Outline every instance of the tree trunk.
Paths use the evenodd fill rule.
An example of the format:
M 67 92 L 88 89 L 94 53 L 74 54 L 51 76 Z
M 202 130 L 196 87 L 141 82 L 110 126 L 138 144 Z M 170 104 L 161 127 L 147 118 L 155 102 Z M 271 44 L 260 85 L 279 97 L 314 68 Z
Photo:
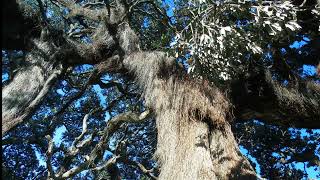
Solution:
M 177 122 L 183 119 L 177 119 L 175 115 L 178 113 L 171 110 L 167 110 L 158 116 L 157 120 L 158 136 L 158 140 L 157 155 L 160 161 L 161 171 L 159 179 L 219 179 L 256 179 L 256 176 L 249 163 L 241 154 L 228 124 L 227 123 L 223 129 L 212 129 L 204 122 L 189 121 L 182 125 Z
M 241 154 L 230 127 L 227 117 L 229 109 L 229 104 L 217 88 L 211 86 L 205 81 L 189 79 L 175 64 L 174 59 L 167 58 L 164 53 L 156 52 L 140 52 L 131 55 L 123 62 L 135 75 L 138 82 L 143 90 L 146 105 L 154 109 L 156 116 L 158 135 L 158 142 L 156 156 L 161 168 L 159 179 L 191 179 L 257 179 L 256 175 L 247 159 L 244 158 Z
M 4 136 L 7 131 L 14 127 L 18 124 L 31 117 L 32 114 L 36 109 L 50 89 L 62 71 L 62 67 L 60 63 L 54 63 L 53 59 L 55 51 L 48 43 L 44 43 L 39 41 L 34 41 L 36 46 L 31 52 L 26 55 L 26 59 L 22 67 L 18 71 L 11 82 L 2 89 L 2 136 Z

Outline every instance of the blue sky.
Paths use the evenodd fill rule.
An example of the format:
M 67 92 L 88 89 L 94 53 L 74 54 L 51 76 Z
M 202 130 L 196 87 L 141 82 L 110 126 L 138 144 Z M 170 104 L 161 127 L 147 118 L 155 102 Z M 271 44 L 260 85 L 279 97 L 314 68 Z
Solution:
M 173 0 L 165 0 L 164 3 L 165 5 L 169 6 L 168 10 L 167 11 L 167 15 L 170 17 L 172 17 L 174 13 L 173 12 L 175 6 Z

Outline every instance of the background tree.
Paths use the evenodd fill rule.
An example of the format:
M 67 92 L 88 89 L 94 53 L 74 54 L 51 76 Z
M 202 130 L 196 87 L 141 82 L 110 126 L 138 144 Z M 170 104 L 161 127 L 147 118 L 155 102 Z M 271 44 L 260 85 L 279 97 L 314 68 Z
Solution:
M 319 81 L 315 73 L 316 66 L 319 62 L 319 6 L 316 1 L 256 1 L 199 1 L 185 0 L 171 1 L 125 0 L 104 1 L 38 0 L 5 0 L 3 5 L 2 80 L 2 120 L 3 177 L 7 179 L 84 179 L 157 179 L 253 179 L 264 177 L 271 179 L 298 179 L 319 176 L 319 133 L 320 121 L 319 108 L 320 94 Z M 308 68 L 315 69 L 307 73 Z M 299 48 L 294 43 L 301 44 Z

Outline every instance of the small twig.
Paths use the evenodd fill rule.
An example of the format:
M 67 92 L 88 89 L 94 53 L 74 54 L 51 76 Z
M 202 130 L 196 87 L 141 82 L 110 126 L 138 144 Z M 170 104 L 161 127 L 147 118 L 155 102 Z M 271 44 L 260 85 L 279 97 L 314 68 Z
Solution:
M 91 169 L 93 171 L 99 171 L 108 167 L 113 164 L 115 164 L 117 160 L 120 156 L 113 156 L 113 157 L 106 161 L 101 165 Z
M 159 179 L 153 174 L 154 168 L 150 169 L 147 169 L 145 166 L 138 162 L 129 160 L 129 163 L 137 167 L 145 174 L 151 178 L 157 180 L 155 179 Z
M 89 117 L 90 113 L 89 113 L 85 115 L 83 119 L 82 131 L 80 135 L 77 137 L 75 139 L 72 144 L 70 148 L 71 151 L 76 151 L 77 147 L 76 147 L 78 143 L 83 137 L 87 131 L 87 121 Z

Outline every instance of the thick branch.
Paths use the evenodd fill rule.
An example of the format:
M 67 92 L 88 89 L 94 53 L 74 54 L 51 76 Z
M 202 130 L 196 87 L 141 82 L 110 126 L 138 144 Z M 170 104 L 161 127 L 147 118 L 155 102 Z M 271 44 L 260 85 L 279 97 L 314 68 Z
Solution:
M 235 106 L 235 115 L 238 120 L 247 120 L 256 119 L 261 120 L 267 123 L 272 124 L 289 127 L 305 128 L 316 129 L 320 129 L 320 86 L 318 83 L 307 81 L 301 81 L 298 87 L 285 87 L 272 79 L 270 72 L 267 71 L 244 80 L 240 80 L 234 83 L 232 89 L 232 95 Z
M 17 74 L 13 81 L 3 89 L 2 94 L 3 94 L 2 105 L 2 135 L 3 135 L 12 128 L 30 117 L 40 104 L 46 95 L 51 89 L 58 78 L 62 72 L 62 66 L 55 70 L 47 64 L 44 64 L 43 67 L 39 67 L 37 66 L 29 68 Z M 48 68 L 47 73 L 44 72 L 39 68 Z M 24 87 L 29 85 L 33 85 L 30 87 Z M 50 72 L 52 74 L 46 74 Z M 46 81 L 43 80 L 46 79 Z

